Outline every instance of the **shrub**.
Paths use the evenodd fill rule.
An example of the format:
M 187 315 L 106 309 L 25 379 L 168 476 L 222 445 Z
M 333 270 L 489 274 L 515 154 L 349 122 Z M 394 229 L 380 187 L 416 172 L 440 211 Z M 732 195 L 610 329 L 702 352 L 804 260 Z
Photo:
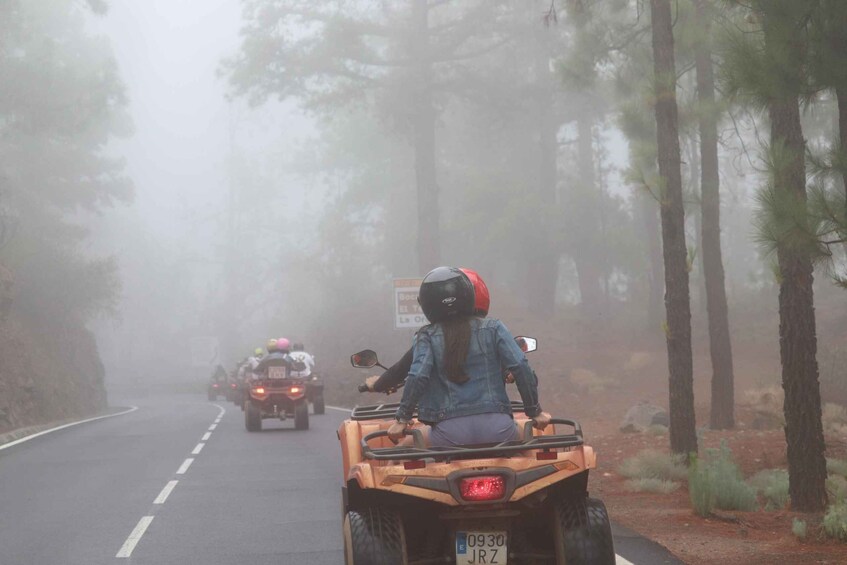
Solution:
M 710 449 L 706 451 L 706 457 L 702 459 L 694 459 L 689 469 L 689 491 L 693 509 L 698 515 L 707 516 L 713 509 L 751 511 L 758 507 L 755 489 L 743 481 L 740 471 L 731 458 L 731 452 L 726 443 L 722 442 L 720 449 Z
M 774 510 L 784 508 L 788 501 L 789 497 L 789 491 L 788 474 L 786 470 L 780 469 L 771 469 L 761 471 L 749 479 L 748 482 L 766 501 L 765 508 L 768 510 Z
M 647 428 L 647 434 L 654 436 L 663 436 L 667 435 L 669 430 L 666 426 L 659 424 L 653 424 Z
M 822 422 L 825 432 L 837 434 L 842 434 L 847 432 L 847 409 L 839 404 L 827 403 L 823 406 L 822 413 Z
M 847 502 L 842 499 L 829 506 L 823 520 L 823 526 L 824 530 L 828 536 L 843 541 L 847 540 Z
M 794 518 L 792 524 L 792 532 L 797 538 L 802 540 L 806 538 L 807 532 L 807 525 L 805 521 Z
M 826 465 L 828 474 L 833 475 L 839 475 L 843 477 L 847 477 L 847 460 L 830 458 L 826 458 Z
M 840 475 L 831 475 L 826 480 L 826 487 L 829 499 L 833 502 L 838 502 L 847 499 L 847 479 Z
M 633 479 L 626 481 L 625 485 L 626 489 L 632 492 L 645 492 L 661 494 L 669 494 L 676 491 L 681 486 L 677 482 L 653 478 L 641 478 L 639 479 Z
M 645 450 L 632 457 L 624 460 L 618 469 L 618 474 L 631 479 L 657 479 L 669 481 L 685 479 L 687 473 L 684 465 L 682 456 L 675 456 L 655 450 Z

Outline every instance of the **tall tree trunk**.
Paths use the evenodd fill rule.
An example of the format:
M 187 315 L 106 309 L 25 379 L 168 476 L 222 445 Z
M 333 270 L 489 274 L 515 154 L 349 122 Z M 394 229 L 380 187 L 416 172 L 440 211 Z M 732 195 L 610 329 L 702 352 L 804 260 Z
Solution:
M 665 273 L 669 383 L 670 440 L 672 452 L 680 454 L 697 453 L 697 443 L 694 408 L 689 281 L 685 235 L 679 138 L 678 133 L 678 112 L 675 93 L 676 79 L 671 9 L 669 0 L 651 0 L 652 36 L 656 96 L 655 109 L 657 128 L 658 161 L 660 178 L 662 232 Z
M 644 236 L 647 243 L 648 262 L 647 281 L 647 293 L 646 328 L 649 335 L 653 335 L 660 331 L 661 318 L 661 306 L 664 288 L 662 256 L 660 234 L 660 224 L 653 197 L 648 194 L 639 194 L 638 199 L 639 213 L 644 232 Z
M 582 321 L 593 328 L 600 328 L 605 321 L 602 279 L 603 264 L 601 247 L 605 242 L 599 241 L 600 231 L 599 199 L 597 193 L 593 139 L 593 119 L 588 108 L 590 103 L 586 98 L 582 111 L 577 119 L 578 137 L 577 143 L 578 167 L 580 182 L 573 188 L 578 191 L 576 197 L 583 219 L 578 241 L 573 252 L 573 256 L 577 273 L 581 300 L 580 305 Z
M 847 126 L 847 88 L 841 87 L 836 87 L 835 90 L 837 101 L 839 117 L 838 119 L 839 129 L 839 152 L 843 187 L 846 199 L 845 203 L 847 206 L 847 156 Z M 845 220 L 847 220 L 847 208 L 845 211 Z M 845 246 L 847 249 L 847 242 Z
M 413 7 L 414 54 L 417 72 L 415 90 L 413 129 L 413 138 L 415 158 L 415 173 L 417 192 L 418 220 L 418 256 L 419 272 L 421 276 L 440 264 L 440 229 L 436 164 L 435 135 L 436 115 L 433 103 L 432 80 L 432 65 L 429 52 L 428 0 L 415 0 Z
M 705 282 L 712 371 L 710 425 L 711 429 L 729 429 L 734 427 L 734 374 L 720 233 L 720 206 L 717 120 L 713 64 L 709 40 L 711 16 L 708 12 L 705 0 L 694 0 L 703 39 L 696 44 L 696 70 L 699 107 L 700 155 L 701 167 L 702 253 Z
M 544 207 L 556 206 L 558 169 L 557 165 L 558 143 L 557 134 L 558 126 L 554 110 L 554 94 L 549 71 L 549 45 L 546 37 L 538 37 L 535 43 L 536 54 L 535 77 L 537 92 L 534 105 L 535 127 L 538 135 L 536 190 Z M 528 309 L 533 315 L 543 319 L 550 318 L 555 312 L 555 302 L 559 271 L 559 263 L 560 251 L 557 246 L 552 227 L 544 215 L 541 215 L 542 223 L 536 225 L 533 234 L 524 234 L 534 252 L 525 257 L 527 264 L 525 270 L 527 277 L 526 282 L 529 296 Z
M 780 279 L 779 304 L 780 330 L 780 354 L 782 366 L 782 383 L 785 393 L 784 408 L 789 477 L 789 493 L 793 510 L 798 511 L 822 511 L 827 503 L 825 447 L 821 417 L 821 404 L 816 355 L 816 323 L 814 309 L 812 261 L 802 243 L 790 240 L 778 242 L 777 251 Z M 771 125 L 771 146 L 782 157 L 773 174 L 773 184 L 778 198 L 795 199 L 795 205 L 803 210 L 806 206 L 805 142 L 802 131 L 797 93 L 790 91 L 779 97 L 770 99 L 768 108 Z M 772 60 L 784 66 L 784 74 L 802 85 L 802 44 L 794 21 L 779 14 L 764 20 L 765 50 Z M 805 232 L 804 226 L 798 226 L 797 232 Z M 785 52 L 795 56 L 785 58 Z

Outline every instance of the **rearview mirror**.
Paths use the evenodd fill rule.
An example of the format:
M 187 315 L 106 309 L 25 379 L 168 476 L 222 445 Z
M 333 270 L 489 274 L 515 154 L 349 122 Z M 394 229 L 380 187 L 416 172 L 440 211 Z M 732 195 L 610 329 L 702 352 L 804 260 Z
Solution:
M 516 342 L 520 348 L 524 353 L 528 353 L 537 350 L 537 339 L 530 337 L 523 336 L 514 337 Z
M 351 365 L 358 368 L 370 368 L 379 365 L 378 358 L 376 352 L 372 350 L 367 349 L 351 355 Z

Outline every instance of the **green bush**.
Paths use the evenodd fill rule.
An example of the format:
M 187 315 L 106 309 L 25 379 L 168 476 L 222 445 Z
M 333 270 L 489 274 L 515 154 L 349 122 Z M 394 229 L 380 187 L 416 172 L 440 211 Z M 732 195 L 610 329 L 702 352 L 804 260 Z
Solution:
M 681 480 L 685 479 L 687 472 L 683 463 L 684 459 L 682 456 L 675 456 L 655 450 L 645 450 L 632 457 L 624 460 L 618 468 L 618 474 L 631 479 L 656 479 L 668 481 Z
M 840 475 L 830 475 L 826 480 L 826 488 L 830 501 L 834 503 L 847 499 L 847 479 Z
M 807 525 L 805 521 L 794 518 L 792 524 L 792 532 L 797 538 L 802 540 L 806 538 L 807 532 Z
M 678 482 L 671 481 L 653 478 L 642 478 L 638 479 L 633 479 L 626 481 L 625 485 L 626 489 L 632 492 L 645 492 L 661 494 L 669 494 L 676 491 L 680 486 Z
M 769 469 L 761 471 L 749 479 L 748 483 L 766 500 L 765 509 L 770 510 L 783 509 L 789 501 L 789 489 L 788 474 L 786 470 L 780 469 Z
M 847 501 L 841 500 L 829 506 L 823 520 L 823 526 L 824 530 L 828 536 L 843 541 L 847 541 Z
M 830 458 L 826 458 L 826 465 L 828 474 L 833 475 L 839 475 L 843 477 L 847 477 L 847 460 Z
M 689 468 L 689 490 L 692 506 L 696 514 L 703 516 L 710 514 L 713 509 L 750 511 L 755 510 L 758 506 L 755 489 L 743 481 L 740 471 L 731 458 L 731 451 L 723 441 L 719 449 L 706 449 L 706 457 L 702 459 L 694 458 Z

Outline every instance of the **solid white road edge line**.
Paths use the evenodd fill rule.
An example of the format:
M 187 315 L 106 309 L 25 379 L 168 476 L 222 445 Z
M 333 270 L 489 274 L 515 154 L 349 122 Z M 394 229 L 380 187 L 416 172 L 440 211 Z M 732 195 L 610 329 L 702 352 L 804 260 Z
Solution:
M 616 565 L 634 565 L 634 564 L 621 556 L 616 554 Z M 334 410 L 350 413 L 353 410 L 346 408 L 327 405 L 324 407 Z
M 156 498 L 153 503 L 156 504 L 164 504 L 168 497 L 171 493 L 179 481 L 177 480 L 169 481 L 160 493 Z
M 98 420 L 124 415 L 138 410 L 138 406 L 132 406 L 124 411 L 117 413 L 104 415 L 73 422 L 39 432 L 13 441 L 2 445 L 0 445 L 0 450 L 6 449 L 19 444 L 53 432 L 81 424 Z
M 193 455 L 198 455 L 202 450 L 205 445 L 204 443 L 198 443 L 195 447 L 193 451 L 190 453 Z
M 211 436 L 211 432 L 207 432 L 202 436 L 201 441 L 207 441 L 209 440 Z
M 134 549 L 153 520 L 154 516 L 143 516 L 140 520 L 116 555 L 116 558 L 129 558 L 131 555 Z
M 187 458 L 182 464 L 176 472 L 177 475 L 185 474 L 189 467 L 190 467 L 194 460 L 193 458 Z

